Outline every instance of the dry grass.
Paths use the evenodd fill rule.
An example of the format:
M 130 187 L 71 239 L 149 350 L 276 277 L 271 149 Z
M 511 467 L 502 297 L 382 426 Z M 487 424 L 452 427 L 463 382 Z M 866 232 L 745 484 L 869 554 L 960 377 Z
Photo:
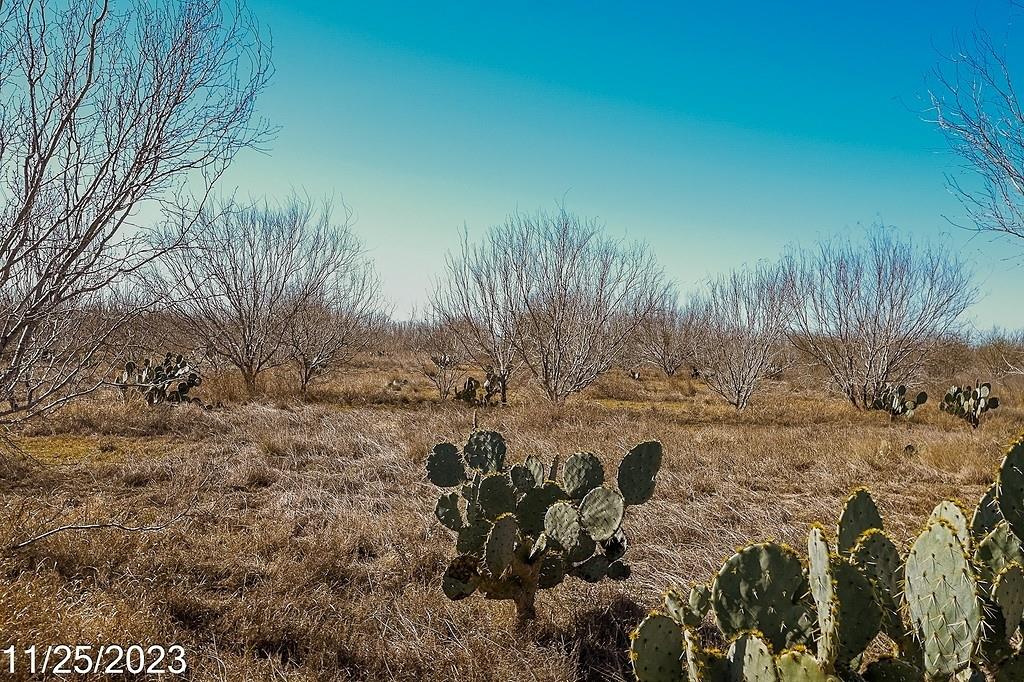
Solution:
M 937 412 L 932 404 L 909 426 L 780 384 L 751 409 L 739 416 L 688 379 L 636 382 L 622 376 L 606 378 L 583 398 L 558 409 L 521 400 L 504 409 L 478 410 L 480 426 L 504 431 L 515 457 L 595 450 L 610 464 L 639 440 L 658 438 L 667 453 L 654 501 L 626 515 L 634 577 L 626 583 L 591 585 L 572 580 L 540 596 L 538 623 L 518 631 L 510 604 L 473 599 L 452 604 L 439 592 L 440 575 L 454 551 L 447 532 L 433 519 L 434 489 L 424 481 L 422 465 L 429 446 L 441 439 L 461 441 L 472 427 L 472 410 L 431 400 L 428 385 L 414 377 L 399 393 L 383 387 L 399 370 L 364 367 L 304 403 L 291 396 L 216 410 L 154 409 L 102 400 L 77 406 L 22 433 L 25 452 L 0 467 L 0 542 L 4 546 L 67 521 L 122 519 L 133 525 L 157 524 L 187 510 L 184 519 L 159 532 L 133 533 L 110 529 L 65 532 L 0 556 L 0 632 L 17 643 L 182 643 L 188 648 L 193 679 L 400 680 L 627 680 L 626 635 L 666 585 L 707 579 L 734 547 L 750 539 L 777 538 L 800 546 L 813 519 L 833 523 L 850 488 L 870 485 L 892 531 L 904 542 L 939 499 L 952 496 L 973 502 L 991 479 L 1004 445 L 1024 426 L 1023 394 L 1001 386 L 1005 405 L 976 432 Z M 230 380 L 203 387 L 227 395 Z

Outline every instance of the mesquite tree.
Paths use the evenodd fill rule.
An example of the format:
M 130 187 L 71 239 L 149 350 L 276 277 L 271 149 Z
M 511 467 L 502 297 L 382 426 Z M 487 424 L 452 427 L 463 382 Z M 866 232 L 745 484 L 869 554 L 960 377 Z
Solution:
M 694 345 L 693 352 L 697 367 L 710 388 L 724 398 L 739 411 L 745 408 L 762 380 L 778 373 L 788 364 L 785 351 L 787 282 L 783 269 L 773 265 L 759 264 L 757 266 L 736 270 L 709 282 L 706 291 L 697 298 L 696 308 L 700 321 L 709 331 L 707 341 Z
M 706 341 L 706 334 L 693 301 L 681 303 L 674 292 L 669 295 L 645 317 L 637 329 L 634 341 L 631 345 L 631 354 L 636 360 L 653 365 L 670 377 L 674 376 L 685 363 L 693 360 L 693 349 Z
M 822 242 L 813 250 L 794 249 L 786 256 L 785 265 L 790 281 L 791 342 L 825 368 L 840 391 L 858 408 L 869 408 L 886 385 L 913 383 L 938 344 L 954 330 L 959 320 L 977 296 L 968 266 L 958 257 L 932 245 L 917 245 L 909 239 L 901 239 L 894 231 L 880 228 L 870 232 L 862 243 L 845 238 Z
M 323 305 L 327 291 L 344 279 L 344 265 L 355 260 L 360 248 L 347 222 L 334 223 L 330 204 L 319 207 L 309 199 L 295 195 L 281 204 L 264 203 L 242 206 L 229 202 L 203 211 L 200 224 L 186 243 L 167 250 L 160 259 L 157 283 L 182 326 L 209 352 L 239 369 L 249 393 L 256 393 L 258 376 L 265 370 L 282 365 L 295 356 L 289 344 L 310 321 L 295 322 L 308 308 Z M 172 226 L 162 232 L 164 239 L 173 239 L 177 229 Z
M 241 5 L 212 0 L 166 0 L 118 5 L 105 0 L 54 3 L 12 0 L 0 4 L 0 209 L 3 225 L 0 244 L 0 422 L 20 419 L 58 406 L 100 385 L 110 366 L 106 345 L 141 304 L 136 297 L 121 296 L 125 281 L 156 255 L 141 231 L 125 228 L 140 211 L 153 215 L 173 213 L 186 228 L 212 186 L 239 150 L 263 143 L 271 130 L 253 118 L 255 102 L 269 74 L 268 52 L 252 19 Z

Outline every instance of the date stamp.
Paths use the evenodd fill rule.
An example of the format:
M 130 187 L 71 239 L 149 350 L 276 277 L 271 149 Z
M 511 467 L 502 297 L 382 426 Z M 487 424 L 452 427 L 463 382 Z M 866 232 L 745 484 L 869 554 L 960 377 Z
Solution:
M 92 645 L 37 645 L 19 646 L 13 644 L 0 649 L 0 671 L 13 675 L 87 675 L 92 674 L 112 676 L 121 675 L 158 674 L 182 675 L 187 670 L 186 651 L 181 645 L 118 645 L 114 644 Z

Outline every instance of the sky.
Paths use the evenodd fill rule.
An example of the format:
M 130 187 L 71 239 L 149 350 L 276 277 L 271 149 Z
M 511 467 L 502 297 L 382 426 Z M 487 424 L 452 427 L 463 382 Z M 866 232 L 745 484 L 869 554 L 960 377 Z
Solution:
M 947 189 L 946 176 L 961 170 L 928 115 L 927 95 L 935 66 L 976 26 L 1024 44 L 1009 7 L 1001 2 L 671 3 L 582 2 L 430 3 L 247 0 L 273 42 L 274 79 L 260 101 L 260 113 L 281 128 L 267 153 L 243 152 L 221 186 L 244 195 L 282 197 L 295 189 L 345 202 L 356 214 L 355 230 L 365 242 L 399 318 L 423 308 L 449 250 L 457 247 L 463 227 L 472 239 L 517 210 L 532 212 L 563 204 L 572 212 L 602 220 L 610 234 L 645 241 L 682 290 L 741 264 L 777 257 L 788 244 L 810 245 L 817 239 L 883 222 L 919 239 L 943 241 L 973 263 L 984 298 L 969 312 L 976 327 L 1024 327 L 1024 245 L 955 228 L 964 211 Z M 1014 56 L 1024 79 L 1024 54 Z

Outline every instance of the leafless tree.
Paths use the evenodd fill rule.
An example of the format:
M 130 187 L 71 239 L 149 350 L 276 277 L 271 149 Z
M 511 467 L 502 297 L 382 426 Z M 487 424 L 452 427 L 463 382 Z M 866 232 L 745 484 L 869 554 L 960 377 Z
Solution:
M 513 215 L 495 229 L 495 240 L 505 245 L 507 262 L 512 263 L 514 307 L 522 312 L 515 340 L 516 349 L 549 400 L 559 402 L 574 393 L 583 390 L 610 368 L 631 335 L 664 296 L 665 286 L 661 270 L 647 247 L 608 238 L 597 222 L 561 210 L 556 214 Z
M 971 282 L 971 270 L 961 259 L 933 245 L 920 246 L 888 229 L 878 228 L 870 232 L 862 244 L 846 238 L 825 241 L 812 251 L 795 249 L 784 259 L 791 282 L 791 339 L 795 347 L 812 357 L 825 368 L 840 391 L 858 408 L 868 408 L 884 385 L 914 381 L 936 346 L 953 331 L 966 310 L 976 300 L 977 291 Z
M 166 250 L 159 260 L 158 287 L 166 292 L 169 308 L 205 349 L 239 369 L 249 393 L 256 393 L 258 376 L 267 369 L 282 365 L 295 356 L 289 344 L 302 333 L 293 323 L 308 304 L 322 304 L 332 287 L 345 281 L 337 265 L 353 258 L 351 251 L 360 249 L 347 223 L 334 224 L 330 204 L 319 207 L 307 197 L 293 196 L 278 206 L 265 202 L 244 207 L 222 202 L 203 211 L 199 224 L 185 244 Z M 177 231 L 173 225 L 162 232 L 164 240 L 173 240 Z
M 785 344 L 787 324 L 787 279 L 782 269 L 774 265 L 760 264 L 754 267 L 737 270 L 709 282 L 706 292 L 698 296 L 695 308 L 699 321 L 708 331 L 708 340 L 694 345 L 693 352 L 697 367 L 710 388 L 725 399 L 738 410 L 744 409 L 763 380 L 779 373 L 787 363 Z
M 1024 376 L 1024 329 L 1015 331 L 994 329 L 982 338 L 977 350 L 980 359 L 984 367 L 988 372 L 997 377 L 1014 376 Z
M 455 336 L 463 351 L 478 367 L 496 377 L 502 405 L 507 402 L 508 382 L 522 364 L 522 357 L 518 351 L 525 307 L 519 295 L 519 269 L 523 265 L 511 258 L 514 247 L 510 240 L 514 234 L 507 230 L 491 230 L 479 244 L 471 244 L 464 233 L 460 254 L 448 254 L 446 265 L 446 277 L 434 294 L 432 305 L 433 313 L 439 323 L 451 329 L 460 329 L 466 332 Z
M 954 55 L 935 71 L 936 86 L 930 93 L 935 122 L 944 134 L 951 148 L 962 160 L 965 168 L 980 177 L 980 185 L 973 182 L 963 185 L 955 178 L 950 178 L 951 189 L 957 194 L 976 230 L 1024 238 L 1024 112 L 1017 97 L 1012 70 L 1004 50 L 985 30 L 974 31 L 969 43 L 958 45 Z
M 663 301 L 648 314 L 637 328 L 630 353 L 636 360 L 653 365 L 661 370 L 669 377 L 674 376 L 685 363 L 693 361 L 693 349 L 704 342 L 705 331 L 692 301 L 681 303 L 676 292 L 670 292 Z
M 418 359 L 418 369 L 436 388 L 439 398 L 444 400 L 452 396 L 464 374 L 462 367 L 464 347 L 458 336 L 468 330 L 457 328 L 438 320 L 426 320 L 417 325 L 416 338 L 414 342 Z
M 155 255 L 141 231 L 130 229 L 133 215 L 173 213 L 184 223 L 240 149 L 260 145 L 271 131 L 254 117 L 255 100 L 269 76 L 268 53 L 251 18 L 241 5 L 212 0 L 169 0 L 130 4 L 119 10 L 105 0 L 50 3 L 31 0 L 0 1 L 0 211 L 4 227 L 0 239 L 0 422 L 16 420 L 56 407 L 99 386 L 108 366 L 104 345 L 134 311 L 134 306 L 109 306 L 114 290 Z

